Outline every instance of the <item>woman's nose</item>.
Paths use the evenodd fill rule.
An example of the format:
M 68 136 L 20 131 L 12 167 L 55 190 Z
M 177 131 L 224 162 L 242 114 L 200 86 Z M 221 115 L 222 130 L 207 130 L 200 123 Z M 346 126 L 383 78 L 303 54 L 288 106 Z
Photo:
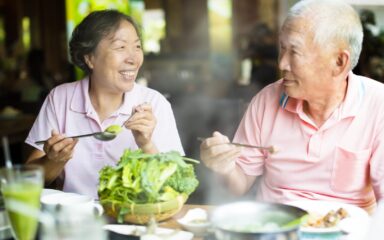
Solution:
M 138 60 L 137 54 L 133 53 L 135 52 L 131 50 L 128 50 L 125 55 L 125 62 L 130 64 L 134 64 L 139 61 Z

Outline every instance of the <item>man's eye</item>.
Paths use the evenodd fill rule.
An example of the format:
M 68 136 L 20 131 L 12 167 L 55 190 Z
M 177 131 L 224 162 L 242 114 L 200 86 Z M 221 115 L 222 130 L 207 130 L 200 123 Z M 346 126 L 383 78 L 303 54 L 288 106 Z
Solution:
M 299 55 L 301 53 L 295 50 L 293 50 L 291 51 L 293 55 Z

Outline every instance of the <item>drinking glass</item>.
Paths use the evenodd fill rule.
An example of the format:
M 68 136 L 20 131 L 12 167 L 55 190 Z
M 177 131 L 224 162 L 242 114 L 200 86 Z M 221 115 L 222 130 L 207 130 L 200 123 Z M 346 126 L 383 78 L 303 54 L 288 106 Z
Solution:
M 30 240 L 35 239 L 35 237 L 38 225 L 38 219 L 40 208 L 40 197 L 43 187 L 43 168 L 36 165 L 16 165 L 0 169 L 0 174 L 1 188 L 6 211 L 10 222 L 13 235 L 16 240 Z
M 46 214 L 50 214 L 53 221 L 48 221 L 42 222 L 40 232 L 39 239 L 44 240 L 51 240 L 55 239 L 66 240 L 82 240 L 86 239 L 99 240 L 108 240 L 107 233 L 103 228 L 106 223 L 103 217 L 97 214 L 91 212 L 86 209 L 82 210 L 77 208 L 71 208 L 65 207 L 61 208 L 59 204 L 57 209 L 46 212 Z

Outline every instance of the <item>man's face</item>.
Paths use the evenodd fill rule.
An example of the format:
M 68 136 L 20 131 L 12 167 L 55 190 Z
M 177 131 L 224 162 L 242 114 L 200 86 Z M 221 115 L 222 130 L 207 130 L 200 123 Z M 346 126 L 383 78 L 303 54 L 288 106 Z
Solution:
M 280 43 L 279 68 L 282 72 L 283 78 L 283 85 L 286 93 L 291 97 L 309 101 L 318 98 L 328 91 L 332 78 L 332 56 L 330 51 L 320 46 L 313 41 L 313 37 L 314 35 L 308 24 L 309 20 L 305 18 L 296 18 L 285 22 L 280 33 Z

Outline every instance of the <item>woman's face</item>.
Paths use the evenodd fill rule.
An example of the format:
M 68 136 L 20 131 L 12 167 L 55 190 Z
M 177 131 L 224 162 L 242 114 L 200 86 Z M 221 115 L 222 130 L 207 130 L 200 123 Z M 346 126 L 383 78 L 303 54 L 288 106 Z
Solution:
M 133 25 L 127 21 L 122 21 L 116 32 L 113 33 L 107 36 L 100 41 L 94 53 L 86 56 L 86 61 L 88 65 L 92 70 L 91 76 L 92 86 L 106 90 L 112 93 L 123 93 L 132 89 L 139 70 L 143 62 L 143 53 L 139 37 Z

